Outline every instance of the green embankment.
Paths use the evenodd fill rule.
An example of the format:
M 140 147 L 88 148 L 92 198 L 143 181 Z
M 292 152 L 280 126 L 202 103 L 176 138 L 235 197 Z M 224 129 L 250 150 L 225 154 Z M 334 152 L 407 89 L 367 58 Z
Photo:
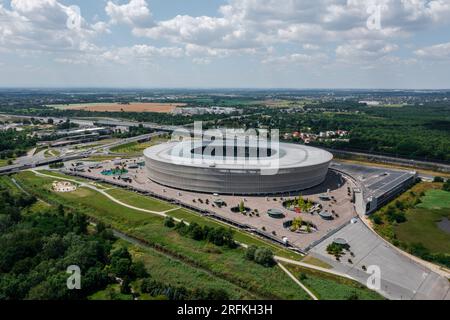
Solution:
M 240 288 L 240 295 L 245 298 L 250 291 L 256 298 L 281 299 L 309 299 L 306 293 L 299 288 L 292 280 L 277 267 L 267 268 L 246 260 L 244 256 L 245 251 L 241 248 L 233 249 L 212 246 L 205 242 L 193 240 L 179 235 L 176 231 L 163 227 L 163 218 L 151 214 L 138 211 L 118 205 L 96 191 L 83 187 L 72 193 L 55 193 L 51 191 L 51 184 L 55 178 L 40 177 L 31 172 L 25 172 L 17 175 L 17 179 L 28 191 L 33 193 L 40 198 L 52 203 L 60 203 L 68 207 L 74 208 L 123 232 L 143 240 L 150 246 L 155 246 L 159 250 L 196 269 L 207 273 L 214 277 Z
M 346 300 L 350 299 L 367 300 L 379 300 L 384 299 L 382 296 L 359 283 L 355 281 L 326 273 L 297 266 L 290 264 L 284 264 L 303 284 L 317 296 L 319 300 Z

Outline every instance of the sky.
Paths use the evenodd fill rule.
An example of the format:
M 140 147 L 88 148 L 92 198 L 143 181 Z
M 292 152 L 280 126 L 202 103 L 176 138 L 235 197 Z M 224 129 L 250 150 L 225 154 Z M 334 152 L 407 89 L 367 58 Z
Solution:
M 89 87 L 154 88 L 326 88 L 450 89 L 450 0 L 0 0 L 0 87 Z

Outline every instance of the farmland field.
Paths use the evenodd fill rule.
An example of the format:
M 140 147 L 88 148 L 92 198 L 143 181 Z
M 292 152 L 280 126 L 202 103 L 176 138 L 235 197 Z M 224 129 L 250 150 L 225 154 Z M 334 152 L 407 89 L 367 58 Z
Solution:
M 182 107 L 187 104 L 181 103 L 132 103 L 128 104 L 112 103 L 88 103 L 86 104 L 78 104 L 56 105 L 50 105 L 48 106 L 63 110 L 82 110 L 86 111 L 107 112 L 147 112 L 166 113 L 170 113 L 177 107 Z

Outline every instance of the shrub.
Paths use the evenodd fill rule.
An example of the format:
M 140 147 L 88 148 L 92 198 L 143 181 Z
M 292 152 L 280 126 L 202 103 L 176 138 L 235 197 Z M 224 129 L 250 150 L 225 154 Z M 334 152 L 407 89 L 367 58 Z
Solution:
M 449 179 L 444 183 L 443 188 L 444 191 L 449 191 L 450 193 L 450 179 Z
M 254 257 L 254 261 L 257 263 L 266 267 L 271 267 L 275 265 L 275 261 L 273 257 L 273 253 L 271 250 L 264 248 L 258 248 L 255 252 Z
M 248 247 L 246 251 L 246 257 L 249 261 L 250 260 L 254 261 L 255 255 L 256 250 L 259 249 L 254 245 L 252 245 Z
M 174 217 L 167 216 L 164 221 L 164 226 L 169 228 L 173 228 L 175 226 L 175 222 L 173 218 Z

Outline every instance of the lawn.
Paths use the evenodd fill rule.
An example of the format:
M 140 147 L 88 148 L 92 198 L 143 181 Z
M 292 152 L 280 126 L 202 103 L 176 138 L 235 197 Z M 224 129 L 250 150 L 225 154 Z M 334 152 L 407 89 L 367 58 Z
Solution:
M 439 227 L 437 224 L 445 218 L 450 218 L 450 192 L 442 191 L 442 183 L 431 183 L 423 182 L 413 186 L 410 190 L 404 193 L 396 199 L 375 213 L 383 218 L 383 224 L 379 225 L 375 225 L 375 229 L 382 235 L 399 247 L 424 259 L 437 263 L 448 265 L 448 258 L 444 258 L 450 254 L 450 234 Z M 389 222 L 384 215 L 389 206 L 394 208 L 398 202 L 408 206 L 403 209 L 406 221 L 401 223 Z M 433 257 L 433 255 L 441 255 L 441 257 Z M 429 255 L 424 251 L 428 249 Z M 423 245 L 424 249 L 420 249 Z
M 120 291 L 120 285 L 118 284 L 112 284 L 103 290 L 99 291 L 92 295 L 88 297 L 88 300 L 133 300 L 133 298 L 131 294 L 122 294 Z
M 450 234 L 440 229 L 436 224 L 446 217 L 450 219 L 450 192 L 434 189 L 430 189 L 425 192 L 425 197 L 421 198 L 421 203 L 412 209 L 408 210 L 406 222 L 395 226 L 395 230 L 398 240 L 408 243 L 421 243 L 432 252 L 437 253 L 445 253 L 450 254 Z
M 346 300 L 350 299 L 367 300 L 383 300 L 384 298 L 376 292 L 371 290 L 359 283 L 355 281 L 314 270 L 308 269 L 302 267 L 289 264 L 284 264 L 293 274 L 296 277 L 321 300 Z
M 162 201 L 154 198 L 143 196 L 139 194 L 134 192 L 121 189 L 112 189 L 112 190 L 105 191 L 112 196 L 125 203 L 130 205 L 149 210 L 161 212 L 176 208 L 174 205 Z
M 13 161 L 14 159 L 0 159 L 0 167 L 2 167 L 10 165 L 8 162 L 9 162 L 9 160 Z
M 44 153 L 44 157 L 47 158 L 53 157 L 57 157 L 61 154 L 60 153 L 58 150 L 54 149 L 47 149 Z
M 421 199 L 422 203 L 417 206 L 417 207 L 421 208 L 430 209 L 437 209 L 450 208 L 450 192 L 442 190 L 439 190 L 433 189 L 426 192 L 426 196 Z
M 294 282 L 277 267 L 267 268 L 247 260 L 244 255 L 245 251 L 241 248 L 233 249 L 212 246 L 204 241 L 198 241 L 179 235 L 176 231 L 163 227 L 163 218 L 124 207 L 116 204 L 93 190 L 82 188 L 72 193 L 66 193 L 56 194 L 50 190 L 53 178 L 38 177 L 31 172 L 25 172 L 17 175 L 17 179 L 28 191 L 32 192 L 38 196 L 54 203 L 61 203 L 68 207 L 79 210 L 96 219 L 104 222 L 125 233 L 146 241 L 151 246 L 160 246 L 158 250 L 163 250 L 168 254 L 174 256 L 197 269 L 208 273 L 216 278 L 220 279 L 240 288 L 245 291 L 249 291 L 259 298 L 264 299 L 308 299 L 307 294 L 300 289 Z
M 445 253 L 450 254 L 450 234 L 440 229 L 437 224 L 440 221 L 445 217 L 450 218 L 450 209 L 434 210 L 419 208 L 414 208 L 416 209 L 409 210 L 407 214 L 408 221 L 399 225 L 395 226 L 395 230 L 398 240 L 411 244 L 414 243 L 421 243 L 432 252 L 437 253 Z
M 152 146 L 163 143 L 168 141 L 168 137 L 164 136 L 157 136 L 159 137 L 154 137 L 149 141 L 141 143 L 135 142 L 133 142 L 115 147 L 111 148 L 111 152 L 132 155 L 141 155 L 144 150 Z
M 122 189 L 113 189 L 106 192 L 119 200 L 127 204 L 141 208 L 154 211 L 164 211 L 176 208 L 175 206 L 157 199 Z M 301 256 L 291 251 L 285 249 L 277 245 L 264 241 L 257 237 L 241 231 L 236 230 L 235 239 L 240 242 L 250 245 L 264 246 L 270 249 L 277 255 L 296 260 L 302 259 Z M 201 216 L 197 213 L 183 208 L 169 212 L 169 215 L 187 222 L 197 222 L 197 223 L 214 227 L 223 226 L 228 227 L 226 224 L 207 218 Z M 56 172 L 52 172 L 43 170 L 42 173 L 49 174 L 58 177 L 67 178 L 67 176 Z M 82 182 L 90 182 L 85 179 L 74 177 L 69 178 Z M 104 188 L 107 184 L 103 184 L 100 189 Z

